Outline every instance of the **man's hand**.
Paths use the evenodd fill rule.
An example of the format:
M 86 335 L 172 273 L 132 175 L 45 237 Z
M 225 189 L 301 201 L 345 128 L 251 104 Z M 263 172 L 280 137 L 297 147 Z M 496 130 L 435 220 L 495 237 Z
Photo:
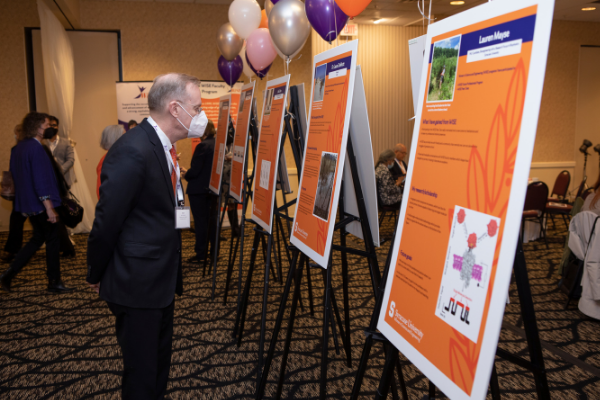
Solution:
M 99 294 L 100 286 L 100 282 L 96 284 L 93 284 L 87 283 L 90 288 L 98 294 Z
M 180 174 L 181 178 L 185 178 L 185 174 L 187 173 L 187 169 L 186 169 L 182 167 L 180 167 Z

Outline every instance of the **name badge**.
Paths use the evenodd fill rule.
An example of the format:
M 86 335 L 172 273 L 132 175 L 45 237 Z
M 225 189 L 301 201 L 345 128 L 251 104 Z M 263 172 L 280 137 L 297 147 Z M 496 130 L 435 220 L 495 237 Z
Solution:
M 189 229 L 191 224 L 190 211 L 190 207 L 175 207 L 175 229 Z

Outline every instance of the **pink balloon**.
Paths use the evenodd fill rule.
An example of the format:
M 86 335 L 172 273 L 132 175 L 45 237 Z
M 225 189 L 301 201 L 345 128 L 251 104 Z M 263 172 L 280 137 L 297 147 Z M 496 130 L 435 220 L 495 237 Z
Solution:
M 246 48 L 248 59 L 254 68 L 259 71 L 264 69 L 270 65 L 278 55 L 272 41 L 268 29 L 264 28 L 260 28 L 253 31 L 246 40 L 247 41 Z

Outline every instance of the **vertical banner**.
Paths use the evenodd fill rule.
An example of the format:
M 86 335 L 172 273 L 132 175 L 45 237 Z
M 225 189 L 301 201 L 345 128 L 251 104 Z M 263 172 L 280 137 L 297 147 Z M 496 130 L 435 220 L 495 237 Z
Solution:
M 147 96 L 153 84 L 153 81 L 137 81 L 135 82 L 116 82 L 117 106 L 118 123 L 124 126 L 125 130 L 128 131 L 128 123 L 130 120 L 134 120 L 139 124 L 145 118 L 149 117 L 148 101 Z
M 304 161 L 299 188 L 293 227 L 290 239 L 291 243 L 324 268 L 327 268 L 336 216 L 344 165 L 355 79 L 358 41 L 356 40 L 319 54 L 314 58 L 311 100 L 304 153 Z
M 252 102 L 255 85 L 255 81 L 243 86 L 241 92 L 237 120 L 233 145 L 233 154 L 230 183 L 230 188 L 229 192 L 231 196 L 235 198 L 238 202 L 242 201 L 241 195 L 244 183 L 244 165 L 246 160 L 249 134 L 248 135 L 252 106 Z
M 211 173 L 209 187 L 214 193 L 218 195 L 221 187 L 223 167 L 226 150 L 228 127 L 228 120 L 229 122 L 231 99 L 232 95 L 225 95 L 220 98 L 218 109 L 218 122 L 217 133 L 215 137 L 215 145 Z
M 268 81 L 263 96 L 263 107 L 255 167 L 253 185 L 253 196 L 252 219 L 268 232 L 272 233 L 273 208 L 276 190 L 277 177 L 284 119 L 284 115 L 286 108 L 290 74 L 274 80 Z
M 552 0 L 505 0 L 487 3 L 443 20 L 429 27 L 419 100 L 407 179 L 378 328 L 402 353 L 451 399 L 484 399 L 487 393 L 501 327 L 517 244 L 541 101 L 554 5 Z
M 230 114 L 236 123 L 235 119 L 237 115 L 237 111 L 241 89 L 244 83 L 235 83 L 233 87 L 231 87 L 223 81 L 201 81 L 200 88 L 201 91 L 202 107 L 206 114 L 208 119 L 214 123 L 216 129 L 218 129 L 219 105 L 220 98 L 228 94 L 231 94 Z M 200 143 L 201 139 L 192 139 L 192 155 L 196 146 Z

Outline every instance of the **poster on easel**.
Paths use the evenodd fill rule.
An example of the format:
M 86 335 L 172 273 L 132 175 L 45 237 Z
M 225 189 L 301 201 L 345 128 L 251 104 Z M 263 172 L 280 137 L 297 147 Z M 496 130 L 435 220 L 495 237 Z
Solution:
M 501 327 L 517 244 L 541 101 L 554 5 L 553 1 L 531 0 L 504 0 L 484 4 L 431 25 L 429 29 L 410 158 L 410 162 L 388 277 L 377 328 L 450 399 L 484 399 L 487 393 Z
M 355 79 L 358 41 L 356 40 L 324 52 L 314 57 L 312 87 L 304 153 L 303 169 L 299 185 L 296 209 L 290 242 L 322 267 L 326 269 L 333 240 L 333 234 L 341 186 L 343 168 L 345 159 Z
M 214 193 L 218 195 L 221 187 L 223 167 L 225 159 L 227 143 L 228 126 L 229 116 L 230 116 L 231 94 L 220 97 L 219 101 L 218 122 L 217 132 L 215 138 L 215 144 L 209 186 L 210 190 Z
M 253 192 L 252 219 L 270 234 L 272 230 L 273 213 L 279 164 L 281 144 L 283 133 L 284 114 L 286 109 L 290 75 L 266 82 L 266 88 L 263 94 L 263 107 L 259 135 L 253 185 Z
M 153 84 L 153 81 L 130 81 L 126 82 L 116 82 L 117 111 L 118 123 L 124 127 L 125 131 L 129 130 L 129 121 L 133 120 L 140 124 L 144 118 L 149 117 L 148 98 L 148 94 Z
M 230 114 L 232 117 L 234 125 L 235 125 L 238 112 L 237 110 L 243 83 L 239 82 L 235 83 L 232 87 L 223 81 L 211 81 L 203 80 L 200 84 L 201 97 L 202 101 L 202 108 L 205 112 L 208 119 L 212 121 L 215 126 L 215 129 L 218 129 L 219 103 L 221 97 L 226 95 L 231 94 Z M 201 142 L 201 139 L 192 139 L 192 155 L 197 145 Z
M 230 185 L 229 194 L 239 202 L 242 202 L 242 193 L 244 182 L 244 164 L 245 164 L 248 146 L 249 128 L 252 106 L 252 102 L 255 85 L 255 81 L 243 86 L 241 92 L 235 134 L 233 142 L 233 155 L 231 171 Z

